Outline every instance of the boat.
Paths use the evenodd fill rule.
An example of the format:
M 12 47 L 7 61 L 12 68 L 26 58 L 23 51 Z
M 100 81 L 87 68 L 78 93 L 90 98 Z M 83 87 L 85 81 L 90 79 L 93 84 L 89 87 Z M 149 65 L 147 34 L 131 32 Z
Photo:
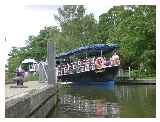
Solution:
M 91 84 L 95 84 L 98 82 L 104 83 L 106 82 L 115 81 L 120 64 L 119 56 L 116 60 L 114 59 L 113 61 L 113 56 L 109 58 L 104 57 L 104 54 L 112 53 L 114 50 L 118 48 L 118 45 L 116 44 L 93 44 L 91 45 L 83 46 L 79 48 L 74 49 L 69 51 L 67 51 L 56 56 L 56 60 L 62 62 L 57 65 L 57 76 L 58 80 L 60 80 L 64 82 L 71 82 L 78 83 Z M 83 57 L 78 59 L 76 57 Z M 76 59 L 75 60 L 71 60 L 71 58 L 72 56 L 72 59 Z
M 21 64 L 22 64 L 25 71 L 28 72 L 35 72 L 36 71 L 36 67 L 38 62 L 36 61 L 34 60 L 36 59 L 27 58 L 29 59 L 24 59 Z

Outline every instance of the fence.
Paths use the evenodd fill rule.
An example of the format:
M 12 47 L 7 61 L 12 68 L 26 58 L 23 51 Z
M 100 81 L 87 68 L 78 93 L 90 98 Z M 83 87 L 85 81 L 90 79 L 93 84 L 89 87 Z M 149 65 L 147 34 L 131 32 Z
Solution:
M 9 73 L 7 70 L 5 73 L 5 83 L 9 83 L 13 81 L 12 79 L 13 79 L 14 76 L 15 78 L 16 74 L 17 73 Z
M 130 70 L 127 70 L 119 69 L 117 76 L 118 79 L 121 80 L 129 79 L 131 77 L 130 72 Z
M 38 70 L 37 71 L 39 75 L 39 81 L 45 82 L 43 81 L 48 81 L 48 65 L 44 62 L 40 62 L 38 65 Z

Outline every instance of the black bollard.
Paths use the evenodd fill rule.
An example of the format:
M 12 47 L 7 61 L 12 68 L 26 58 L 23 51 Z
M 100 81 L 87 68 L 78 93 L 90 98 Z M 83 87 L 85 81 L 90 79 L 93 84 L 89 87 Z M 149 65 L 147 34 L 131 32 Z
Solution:
M 24 78 L 19 76 L 16 77 L 12 80 L 15 81 L 17 86 L 23 86 L 24 80 Z
M 16 83 L 16 87 L 14 84 L 14 86 L 10 86 L 10 88 L 28 88 L 28 86 L 25 86 L 23 85 L 24 81 L 24 77 L 18 76 L 14 78 L 13 77 L 13 81 L 17 82 Z

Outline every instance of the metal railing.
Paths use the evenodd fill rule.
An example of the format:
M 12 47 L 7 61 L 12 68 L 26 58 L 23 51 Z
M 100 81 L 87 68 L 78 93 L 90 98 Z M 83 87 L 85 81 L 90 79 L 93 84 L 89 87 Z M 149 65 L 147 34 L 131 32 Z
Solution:
M 89 71 L 91 71 L 95 70 L 95 67 L 94 58 L 91 58 L 91 59 L 83 61 L 79 61 L 65 64 L 58 65 L 57 68 L 57 73 L 58 71 L 57 75 L 59 76 L 78 73 Z
M 130 74 L 130 70 L 127 70 L 119 69 L 117 76 L 118 79 L 129 79 L 131 75 Z
M 44 62 L 40 62 L 38 65 L 38 70 L 37 71 L 39 75 L 39 81 L 42 81 L 43 82 L 48 80 L 48 65 Z

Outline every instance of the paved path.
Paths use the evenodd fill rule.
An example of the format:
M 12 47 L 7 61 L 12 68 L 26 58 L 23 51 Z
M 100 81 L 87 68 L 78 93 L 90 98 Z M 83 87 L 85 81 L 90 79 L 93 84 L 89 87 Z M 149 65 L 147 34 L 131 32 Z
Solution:
M 19 95 L 23 93 L 26 93 L 34 89 L 39 89 L 43 88 L 47 86 L 47 83 L 46 82 L 44 83 L 37 81 L 27 81 L 29 82 L 24 82 L 24 86 L 28 87 L 26 88 L 10 88 L 16 86 L 16 84 L 6 84 L 5 87 L 5 96 L 6 100 L 7 98 L 11 98 L 11 97 Z

